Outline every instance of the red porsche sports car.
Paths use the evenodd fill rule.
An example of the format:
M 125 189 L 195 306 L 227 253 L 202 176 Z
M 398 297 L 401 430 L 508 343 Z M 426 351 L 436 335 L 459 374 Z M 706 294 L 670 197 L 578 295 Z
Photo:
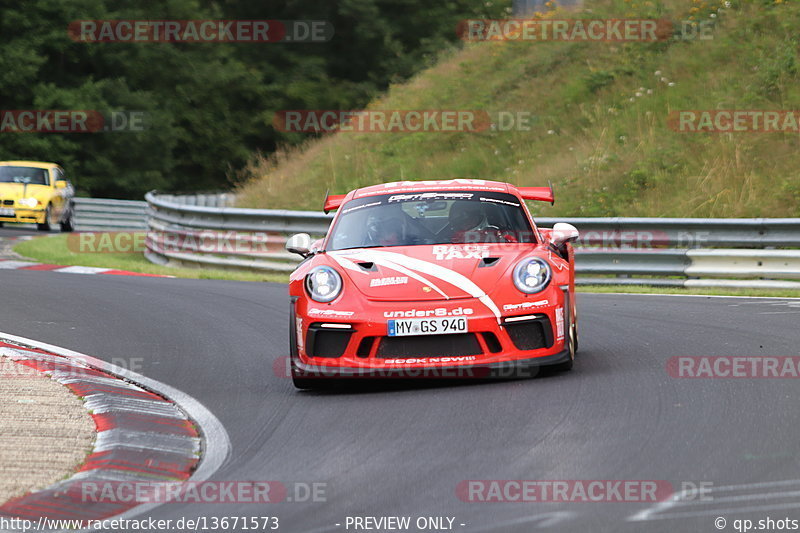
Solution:
M 327 196 L 324 211 L 339 209 L 325 238 L 313 243 L 306 233 L 289 238 L 285 248 L 306 258 L 290 276 L 290 342 L 292 377 L 297 388 L 313 388 L 346 378 L 369 377 L 419 378 L 474 377 L 511 377 L 535 374 L 535 370 L 545 365 L 564 370 L 571 369 L 578 343 L 572 243 L 579 235 L 572 225 L 559 223 L 552 229 L 537 228 L 524 200 L 554 201 L 551 187 L 518 187 L 502 182 L 466 179 L 440 181 L 396 182 L 362 188 L 340 196 Z

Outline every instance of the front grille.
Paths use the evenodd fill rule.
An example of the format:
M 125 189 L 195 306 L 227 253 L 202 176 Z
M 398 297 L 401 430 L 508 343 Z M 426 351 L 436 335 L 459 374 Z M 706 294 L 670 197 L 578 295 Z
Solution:
M 14 204 L 14 200 L 13 200 L 5 199 L 7 200 L 3 200 L 2 203 L 5 206 L 13 206 Z
M 327 329 L 321 328 L 319 324 L 313 324 L 309 326 L 306 338 L 306 352 L 310 357 L 329 358 L 336 358 L 341 357 L 344 353 L 352 335 L 352 330 Z
M 460 333 L 458 334 L 411 336 L 389 337 L 382 337 L 376 355 L 381 358 L 399 357 L 403 358 L 436 357 L 481 355 L 483 352 L 474 333 Z
M 553 338 L 551 324 L 547 316 L 543 316 L 535 319 L 507 324 L 504 326 L 509 336 L 516 347 L 520 350 L 531 350 L 551 347 L 553 344 Z

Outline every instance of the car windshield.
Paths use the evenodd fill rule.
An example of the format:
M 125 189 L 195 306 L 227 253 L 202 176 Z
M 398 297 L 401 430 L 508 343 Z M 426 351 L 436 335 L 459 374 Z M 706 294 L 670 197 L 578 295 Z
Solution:
M 12 166 L 0 166 L 0 183 L 14 183 L 44 185 L 48 185 L 47 173 L 46 169 L 32 167 Z
M 537 241 L 519 199 L 511 194 L 468 191 L 439 191 L 433 192 L 373 196 L 352 200 L 343 206 L 328 242 L 328 250 L 339 250 L 355 248 L 442 244 L 477 243 L 531 243 Z

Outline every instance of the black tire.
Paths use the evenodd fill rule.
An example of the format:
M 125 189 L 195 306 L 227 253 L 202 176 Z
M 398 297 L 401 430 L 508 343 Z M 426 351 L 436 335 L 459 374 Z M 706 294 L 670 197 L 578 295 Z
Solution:
M 569 371 L 573 368 L 575 356 L 577 349 L 577 328 L 572 319 L 571 312 L 567 309 L 568 324 L 567 331 L 567 346 L 569 354 L 569 359 L 562 363 L 552 366 L 552 369 L 556 372 L 564 372 Z
M 50 231 L 51 208 L 48 204 L 45 213 L 45 222 L 37 224 L 38 231 Z
M 579 339 L 578 330 L 577 315 L 572 325 L 574 340 L 574 348 L 576 354 L 579 350 Z
M 575 355 L 575 349 L 574 330 L 570 327 L 567 341 L 570 357 L 568 360 L 562 363 L 555 365 L 552 367 L 555 372 L 564 372 L 569 371 L 573 368 Z
M 74 231 L 74 212 L 71 206 L 68 212 L 67 218 L 60 223 L 60 228 L 62 232 L 70 232 Z

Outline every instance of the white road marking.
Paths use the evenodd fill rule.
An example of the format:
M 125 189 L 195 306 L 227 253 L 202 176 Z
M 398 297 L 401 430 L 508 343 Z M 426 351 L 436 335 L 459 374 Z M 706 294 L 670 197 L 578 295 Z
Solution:
M 683 490 L 674 494 L 667 500 L 629 516 L 625 521 L 642 521 L 697 517 L 701 516 L 796 508 L 800 507 L 800 490 L 790 491 L 777 490 L 772 492 L 760 490 L 770 488 L 779 489 L 790 486 L 800 486 L 799 479 L 713 487 L 706 496 L 711 498 L 703 499 L 697 499 L 696 490 Z M 782 499 L 794 499 L 788 503 L 781 503 L 741 506 L 741 502 L 779 500 Z M 732 492 L 735 491 L 754 491 L 741 495 L 718 498 L 713 495 L 719 492 Z M 705 506 L 706 508 L 693 510 L 687 509 L 692 506 Z M 686 499 L 687 495 L 691 498 Z
M 703 298 L 753 299 L 758 300 L 796 300 L 800 301 L 800 297 L 786 297 L 764 296 L 747 296 L 725 295 L 681 294 L 657 293 L 636 293 L 614 292 L 580 292 L 580 286 L 576 286 L 576 291 L 583 295 L 605 295 L 628 296 L 657 296 L 680 297 Z
M 54 269 L 53 272 L 67 273 L 82 274 L 97 274 L 109 271 L 114 269 L 94 267 L 76 266 L 69 266 L 64 268 Z
M 26 267 L 31 266 L 37 265 L 40 263 L 21 261 L 6 260 L 4 261 L 0 261 L 0 269 L 17 269 Z

